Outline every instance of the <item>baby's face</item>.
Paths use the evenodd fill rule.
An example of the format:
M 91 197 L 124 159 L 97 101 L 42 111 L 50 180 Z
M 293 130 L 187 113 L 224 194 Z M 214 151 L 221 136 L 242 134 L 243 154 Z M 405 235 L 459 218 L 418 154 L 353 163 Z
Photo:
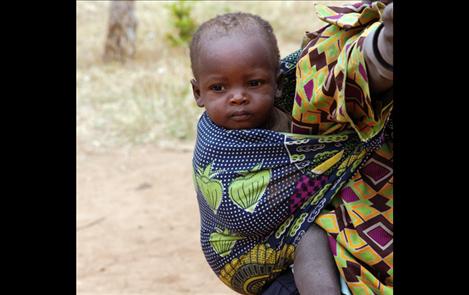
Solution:
M 276 78 L 275 65 L 273 65 L 272 50 L 269 50 L 269 44 L 262 38 L 257 38 L 249 36 L 239 35 L 235 36 L 228 36 L 209 42 L 203 46 L 200 51 L 197 70 L 198 80 L 193 83 L 194 95 L 198 105 L 205 108 L 209 116 L 214 123 L 228 129 L 262 128 L 268 120 L 273 108 L 273 101 L 277 85 Z

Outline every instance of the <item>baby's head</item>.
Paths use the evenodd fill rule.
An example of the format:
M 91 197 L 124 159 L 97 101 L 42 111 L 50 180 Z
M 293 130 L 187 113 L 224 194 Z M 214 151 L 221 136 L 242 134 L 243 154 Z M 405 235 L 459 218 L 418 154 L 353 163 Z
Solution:
M 246 13 L 228 13 L 214 18 L 202 24 L 194 34 L 190 48 L 191 64 L 194 78 L 191 82 L 195 99 L 198 105 L 205 108 L 212 121 L 219 126 L 229 129 L 263 128 L 268 121 L 272 112 L 274 96 L 277 89 L 277 81 L 280 57 L 277 42 L 270 24 L 258 16 Z

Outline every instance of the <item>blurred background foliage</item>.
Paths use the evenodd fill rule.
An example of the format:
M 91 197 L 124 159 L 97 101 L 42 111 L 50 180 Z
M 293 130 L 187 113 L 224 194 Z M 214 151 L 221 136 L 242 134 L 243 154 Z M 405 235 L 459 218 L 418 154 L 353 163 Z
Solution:
M 178 1 L 167 5 L 166 7 L 170 12 L 170 19 L 171 17 L 170 25 L 176 29 L 176 34 L 172 33 L 167 33 L 166 36 L 170 43 L 174 46 L 188 46 L 197 27 L 196 21 L 194 19 L 191 14 L 192 8 L 194 2 L 182 1 Z

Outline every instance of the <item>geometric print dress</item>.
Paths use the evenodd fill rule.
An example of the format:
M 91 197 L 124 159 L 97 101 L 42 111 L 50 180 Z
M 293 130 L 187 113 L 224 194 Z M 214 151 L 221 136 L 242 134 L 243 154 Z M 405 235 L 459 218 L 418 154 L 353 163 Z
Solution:
M 296 65 L 296 90 L 292 111 L 293 121 L 292 132 L 302 134 L 330 134 L 347 129 L 354 129 L 363 141 L 371 140 L 380 130 L 385 129 L 385 142 L 366 162 L 338 193 L 329 205 L 316 218 L 315 223 L 327 232 L 330 247 L 340 274 L 353 294 L 392 294 L 393 290 L 393 157 L 391 112 L 392 108 L 392 90 L 378 98 L 371 98 L 363 52 L 363 41 L 367 34 L 380 24 L 380 16 L 385 5 L 379 2 L 369 4 L 361 3 L 340 7 L 329 7 L 322 5 L 316 5 L 318 17 L 329 24 L 314 33 L 308 33 Z

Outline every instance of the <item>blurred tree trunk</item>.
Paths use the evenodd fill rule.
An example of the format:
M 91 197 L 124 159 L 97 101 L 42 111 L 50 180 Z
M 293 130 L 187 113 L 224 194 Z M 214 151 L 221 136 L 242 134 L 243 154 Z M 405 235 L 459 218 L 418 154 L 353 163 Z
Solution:
M 107 38 L 105 44 L 105 48 L 103 57 L 103 61 L 107 62 L 115 60 L 125 62 L 127 58 L 130 58 L 134 56 L 136 49 L 135 45 L 136 37 L 137 19 L 135 13 L 135 0 L 127 1 L 118 1 L 114 0 L 111 2 L 110 9 Z

